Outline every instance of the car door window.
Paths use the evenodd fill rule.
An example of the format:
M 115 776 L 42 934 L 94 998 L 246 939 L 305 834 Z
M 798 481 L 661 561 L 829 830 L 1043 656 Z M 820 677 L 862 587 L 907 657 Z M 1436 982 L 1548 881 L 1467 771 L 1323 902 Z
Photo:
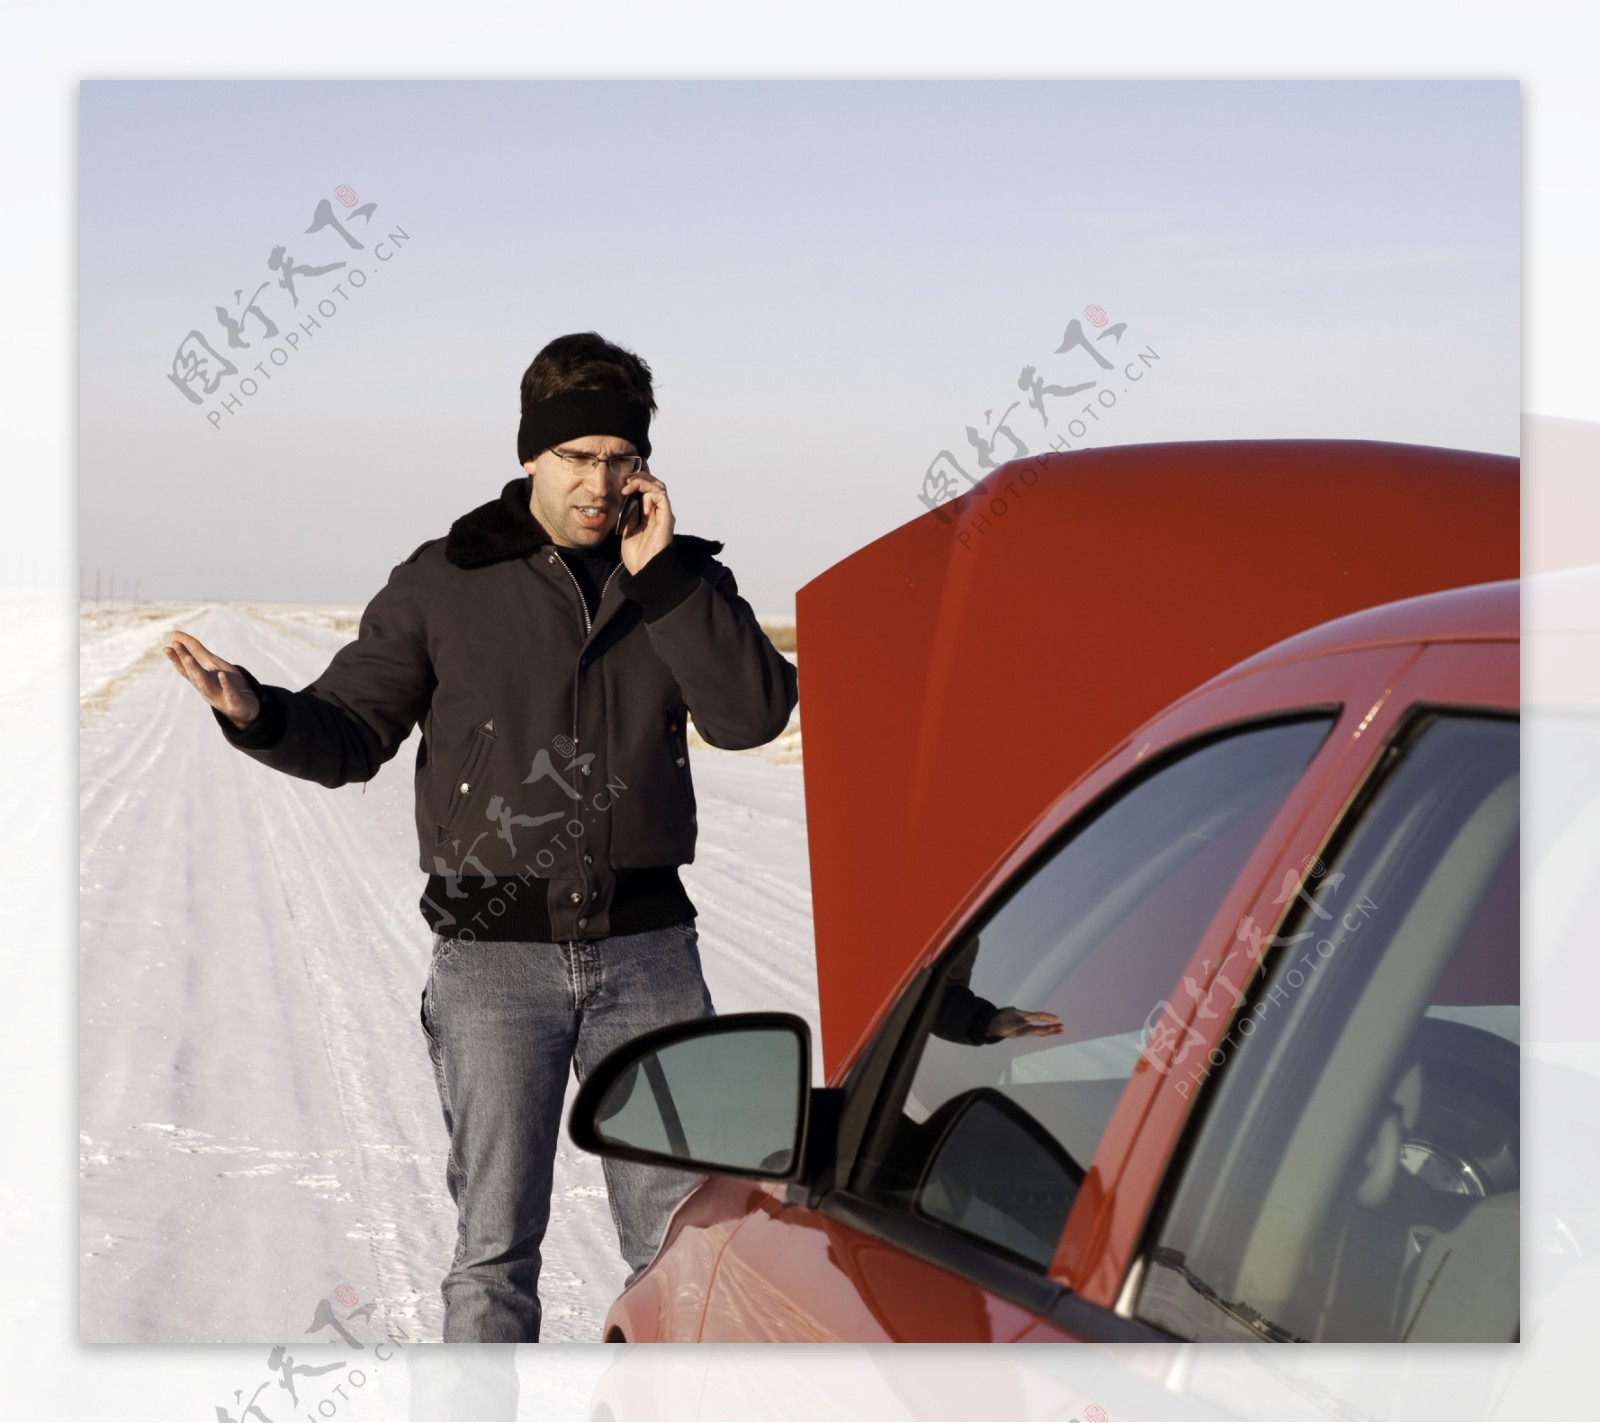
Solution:
M 1242 1008 L 1197 1090 L 1192 1146 L 1148 1244 L 1135 1311 L 1140 1318 L 1189 1340 L 1508 1341 L 1518 1333 L 1519 1105 L 1519 741 L 1514 719 L 1430 712 L 1410 723 L 1387 754 L 1387 765 L 1309 894 L 1294 898 L 1260 991 Z
M 921 1010 L 902 1040 L 898 1066 L 887 1079 L 880 1111 L 863 1144 L 852 1186 L 856 1194 L 962 1233 L 1040 1270 L 1048 1265 L 1085 1168 L 1140 1053 L 1148 1003 L 1167 994 L 1241 868 L 1322 742 L 1332 717 L 1316 714 L 1238 729 L 1186 747 L 1120 784 L 1021 872 L 936 968 Z

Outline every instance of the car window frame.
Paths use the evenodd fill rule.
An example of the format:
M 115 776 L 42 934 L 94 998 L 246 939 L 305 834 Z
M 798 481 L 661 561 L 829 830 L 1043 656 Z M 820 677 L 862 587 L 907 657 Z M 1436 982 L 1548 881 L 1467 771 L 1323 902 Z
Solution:
M 1331 744 L 1339 739 L 1347 708 L 1342 699 L 1319 698 L 1298 704 L 1229 716 L 1178 736 L 1129 767 L 1082 806 L 1001 883 L 993 887 L 919 965 L 839 1085 L 840 1101 L 836 1149 L 819 1179 L 790 1186 L 787 1198 L 912 1252 L 1077 1333 L 1098 1320 L 1105 1332 L 1094 1337 L 1170 1341 L 1176 1337 L 1151 1324 L 1081 1299 L 1048 1272 L 1023 1263 L 999 1246 L 928 1218 L 891 1207 L 860 1193 L 854 1186 L 864 1146 L 892 1126 L 892 1106 L 903 1102 L 933 1018 L 944 967 L 1059 854 L 1120 800 L 1173 765 L 1215 743 L 1254 731 L 1311 721 L 1323 721 L 1323 733 L 1261 838 L 1311 777 L 1318 776 Z M 1207 926 L 1197 923 L 1193 932 L 1197 945 Z
M 1518 714 L 1522 710 L 1520 644 L 1514 628 L 1471 627 L 1432 638 L 1396 635 L 1267 663 L 1238 677 L 1225 677 L 1170 709 L 1142 735 L 1165 730 L 1170 718 L 1189 728 L 1227 719 L 1205 714 L 1210 705 L 1295 707 L 1339 699 L 1346 703 L 1335 736 L 1320 758 L 1326 774 L 1302 787 L 1278 845 L 1261 847 L 1255 890 L 1235 895 L 1185 971 L 1214 983 L 1209 963 L 1234 912 L 1263 923 L 1277 922 L 1283 877 L 1308 867 L 1326 848 L 1330 835 L 1366 782 L 1384 744 L 1412 705 Z M 1170 1090 L 1169 1073 L 1181 1055 L 1177 1052 L 1167 1070 L 1142 1074 L 1144 1091 L 1129 1090 L 1118 1105 L 1114 1139 L 1104 1142 L 1092 1166 L 1098 1176 L 1099 1208 L 1084 1199 L 1072 1213 L 1051 1273 L 1087 1298 L 1125 1315 L 1128 1289 L 1153 1201 L 1167 1173 L 1193 1104 L 1189 1097 Z M 1224 1035 L 1208 1020 L 1189 1020 L 1201 1035 L 1198 1052 L 1207 1056 Z M 1107 759 L 1104 779 L 1128 765 L 1126 749 Z
M 1367 761 L 1347 804 L 1330 826 L 1318 857 L 1330 865 L 1336 863 L 1362 828 L 1371 809 L 1404 766 L 1407 755 L 1439 717 L 1476 718 L 1522 725 L 1521 706 L 1492 700 L 1452 699 L 1420 693 L 1395 707 L 1393 721 Z M 1115 1312 L 1119 1318 L 1144 1323 L 1135 1311 L 1150 1257 L 1160 1248 L 1159 1237 L 1171 1213 L 1176 1197 L 1193 1166 L 1197 1147 L 1212 1117 L 1222 1084 L 1234 1067 L 1235 1057 L 1203 1079 L 1139 1227 L 1138 1244 L 1130 1259 L 1117 1294 Z M 1276 974 L 1290 946 L 1276 944 L 1262 964 L 1243 1003 L 1234 1006 L 1219 1030 L 1224 1039 L 1276 981 Z M 1269 928 L 1276 938 L 1304 912 L 1292 899 Z

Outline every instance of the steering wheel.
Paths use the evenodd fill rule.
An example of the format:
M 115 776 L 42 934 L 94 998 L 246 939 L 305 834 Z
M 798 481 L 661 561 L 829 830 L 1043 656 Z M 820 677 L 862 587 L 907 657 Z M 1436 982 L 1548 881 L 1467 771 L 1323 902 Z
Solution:
M 1396 1156 L 1397 1166 L 1435 1191 L 1451 1195 L 1484 1198 L 1520 1186 L 1519 1088 L 1521 1063 L 1518 1045 L 1497 1034 L 1455 1020 L 1427 1017 L 1417 1025 L 1407 1055 L 1408 1065 L 1396 1094 L 1405 1129 Z M 1415 1102 L 1405 1101 L 1414 1082 Z

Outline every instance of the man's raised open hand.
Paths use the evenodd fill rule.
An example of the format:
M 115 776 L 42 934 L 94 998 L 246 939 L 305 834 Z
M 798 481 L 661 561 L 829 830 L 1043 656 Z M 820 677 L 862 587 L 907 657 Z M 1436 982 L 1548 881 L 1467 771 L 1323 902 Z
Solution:
M 260 699 L 251 691 L 245 678 L 234 664 L 213 654 L 196 638 L 186 632 L 174 630 L 170 642 L 163 650 L 168 660 L 200 693 L 207 703 L 227 717 L 241 730 L 248 726 L 260 712 Z

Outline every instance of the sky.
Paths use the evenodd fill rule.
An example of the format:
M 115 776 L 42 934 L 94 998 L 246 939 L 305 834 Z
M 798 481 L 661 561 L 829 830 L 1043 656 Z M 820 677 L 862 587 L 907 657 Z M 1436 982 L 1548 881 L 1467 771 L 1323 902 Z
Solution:
M 969 479 L 985 473 L 969 426 L 996 463 L 1017 452 L 1155 441 L 1304 437 L 1382 439 L 1506 453 L 1518 451 L 1521 89 L 1515 80 L 1331 81 L 87 80 L 79 86 L 79 591 L 111 596 L 364 604 L 410 551 L 515 478 L 519 379 L 539 347 L 558 334 L 590 328 L 644 356 L 657 379 L 652 470 L 670 486 L 678 529 L 724 541 L 723 557 L 758 613 L 791 614 L 797 588 L 858 547 L 925 512 L 926 474 L 944 452 Z M 170 374 L 191 331 L 236 368 L 193 403 Z M 280 245 L 288 254 L 297 269 L 294 302 L 268 260 Z M 238 319 L 247 348 L 230 348 L 217 307 Z M 1075 393 L 1031 401 L 1020 380 Z M 343 224 L 309 231 L 320 202 Z M 1060 351 L 1075 319 L 1086 339 Z M 1110 375 L 1085 348 L 1116 356 Z

